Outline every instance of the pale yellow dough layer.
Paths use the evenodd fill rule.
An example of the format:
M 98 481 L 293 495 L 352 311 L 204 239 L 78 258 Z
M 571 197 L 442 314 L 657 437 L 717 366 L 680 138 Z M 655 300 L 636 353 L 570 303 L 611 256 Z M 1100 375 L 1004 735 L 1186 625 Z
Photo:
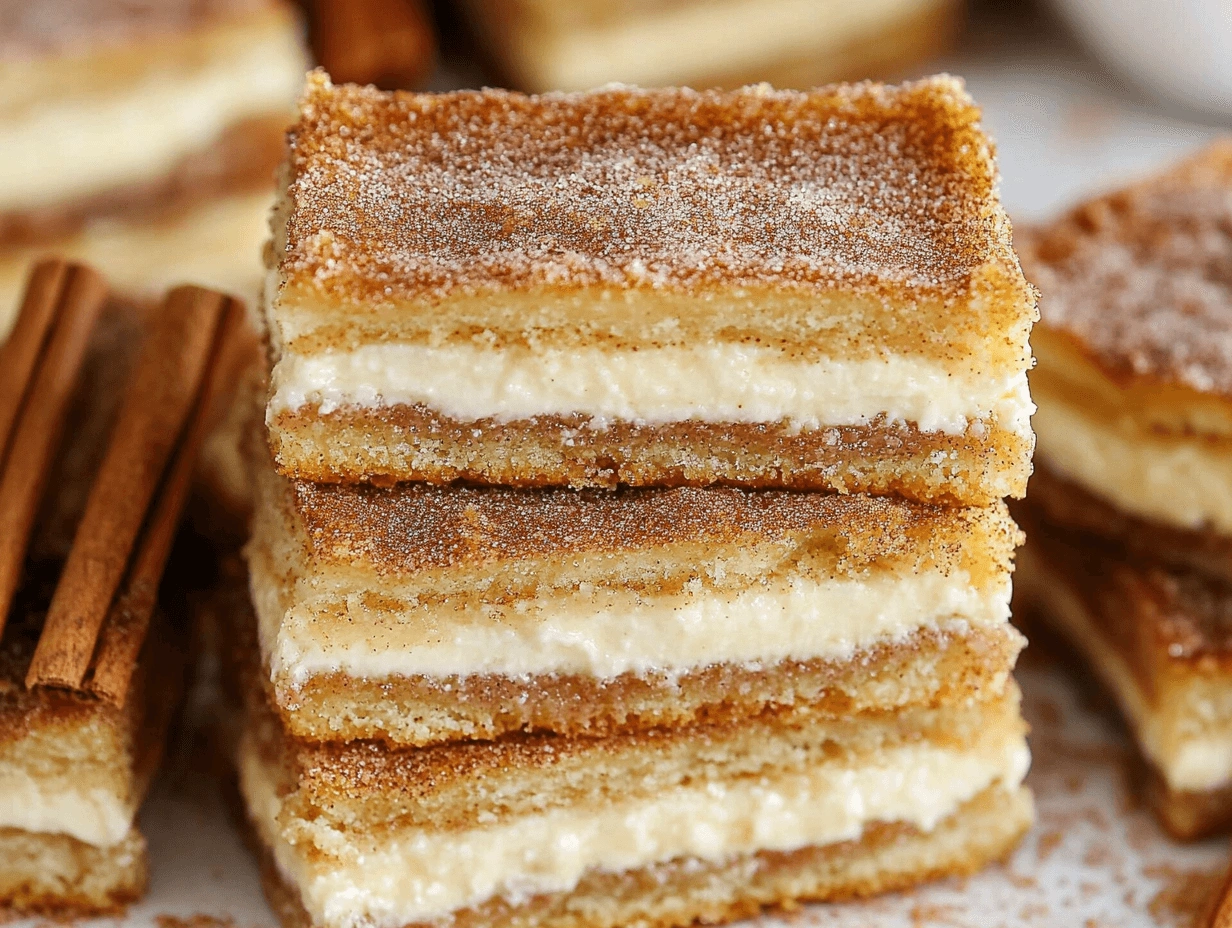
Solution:
M 311 836 L 288 840 L 281 820 L 276 775 L 248 740 L 240 746 L 240 787 L 263 844 L 268 845 L 283 876 L 299 888 L 303 905 L 320 928 L 390 928 L 445 917 L 452 911 L 501 895 L 516 903 L 538 893 L 569 891 L 590 871 L 621 871 L 684 857 L 713 860 L 758 850 L 787 850 L 854 839 L 873 822 L 905 822 L 927 832 L 968 800 L 996 782 L 1011 790 L 1021 783 L 1030 761 L 1022 735 L 1016 731 L 1001 742 L 968 751 L 924 743 L 886 750 L 866 765 L 824 764 L 806 773 L 679 788 L 652 799 L 613 802 L 596 809 L 563 808 L 516 818 L 493 826 L 449 831 L 407 828 L 360 836 L 296 821 Z

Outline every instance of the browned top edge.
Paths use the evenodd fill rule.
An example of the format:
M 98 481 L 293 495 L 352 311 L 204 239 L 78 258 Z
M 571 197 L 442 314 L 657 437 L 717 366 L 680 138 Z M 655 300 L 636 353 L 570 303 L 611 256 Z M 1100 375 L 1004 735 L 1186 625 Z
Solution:
M 1218 141 L 1194 156 L 1148 179 L 1083 203 L 1048 226 L 1021 230 L 1016 241 L 1028 278 L 1042 291 L 1040 329 L 1073 345 L 1113 381 L 1175 384 L 1200 392 L 1232 397 L 1232 140 Z
M 867 83 L 796 92 L 753 86 L 730 92 L 612 86 L 585 93 L 532 96 L 499 90 L 420 94 L 332 84 L 319 70 L 310 75 L 290 142 L 283 271 L 290 290 L 357 307 L 525 289 L 674 289 L 695 292 L 741 289 L 855 290 L 888 300 L 905 295 L 964 300 L 975 286 L 1012 285 L 1026 295 L 998 194 L 993 150 L 979 123 L 979 113 L 959 80 L 945 75 L 899 86 Z

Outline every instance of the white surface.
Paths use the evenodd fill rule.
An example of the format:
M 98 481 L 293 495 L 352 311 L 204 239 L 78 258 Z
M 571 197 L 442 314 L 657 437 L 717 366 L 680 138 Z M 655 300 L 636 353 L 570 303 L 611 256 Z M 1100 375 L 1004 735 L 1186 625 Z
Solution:
M 789 916 L 763 919 L 763 924 L 839 928 L 917 928 L 924 925 L 979 928 L 1029 926 L 1190 926 L 1194 909 L 1218 883 L 1228 856 L 1224 840 L 1182 847 L 1167 840 L 1135 798 L 1127 779 L 1132 757 L 1120 736 L 1103 717 L 1083 708 L 1066 674 L 1032 665 L 1030 652 L 1021 673 L 1036 760 L 1028 781 L 1038 796 L 1039 824 L 1009 862 L 967 880 L 947 882 L 866 903 L 811 907 Z M 984 27 L 963 56 L 945 65 L 966 76 L 1000 148 L 1004 201 L 1018 220 L 1042 218 L 1090 191 L 1109 187 L 1195 148 L 1218 131 L 1114 91 L 1109 78 L 1056 37 L 1043 32 L 1024 44 L 1019 37 Z M 276 923 L 261 899 L 254 865 L 231 827 L 209 778 L 199 774 L 171 773 L 159 786 L 141 819 L 152 841 L 153 879 L 150 897 L 121 922 L 103 920 L 96 925 L 154 928 L 157 917 L 206 915 L 230 919 L 240 928 L 266 928 Z M 18 928 L 36 928 L 40 921 L 14 922 Z

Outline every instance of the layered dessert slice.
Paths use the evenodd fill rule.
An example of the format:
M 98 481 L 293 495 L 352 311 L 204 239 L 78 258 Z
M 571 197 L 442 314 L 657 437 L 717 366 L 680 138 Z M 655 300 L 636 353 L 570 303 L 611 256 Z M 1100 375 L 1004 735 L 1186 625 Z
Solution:
M 408 744 L 494 736 L 527 728 L 590 734 L 703 719 L 738 718 L 771 707 L 805 706 L 837 714 L 958 698 L 1003 685 L 1022 642 L 1007 621 L 1012 551 L 1019 536 L 1003 505 L 962 509 L 885 498 L 723 488 L 529 489 L 402 484 L 389 489 L 292 481 L 275 473 L 258 439 L 258 495 L 248 556 L 265 676 L 272 700 L 295 735 L 318 740 L 373 738 Z
M 1039 365 L 1030 379 L 1039 408 L 1034 420 L 1038 443 L 1037 465 L 1052 476 L 1036 498 L 1042 506 L 1065 491 L 1072 502 L 1055 504 L 1102 533 L 1129 539 L 1157 531 L 1175 556 L 1220 549 L 1216 536 L 1232 536 L 1232 331 L 1232 144 L 1220 143 L 1158 176 L 1083 205 L 1047 228 L 1033 230 L 1018 242 L 1031 278 L 1042 290 L 1041 319 L 1032 338 Z M 1076 501 L 1082 493 L 1106 505 L 1103 516 Z M 1110 509 L 1121 516 L 1114 527 Z
M 1025 267 L 1044 295 L 1033 341 L 1039 363 L 1032 375 L 1039 457 L 1023 514 L 1029 538 L 1021 575 L 1021 598 L 1072 644 L 1117 699 L 1151 768 L 1157 809 L 1175 834 L 1191 837 L 1232 823 L 1232 675 L 1226 631 L 1232 573 L 1232 368 L 1227 347 L 1232 334 L 1232 146 L 1222 143 L 1149 180 L 1084 204 L 1049 227 L 1032 231 L 1021 243 Z
M 324 482 L 471 481 L 512 485 L 701 485 L 718 483 L 864 492 L 978 505 L 1023 492 L 1033 443 L 1026 379 L 1034 301 L 1012 250 L 989 143 L 961 83 L 940 77 L 896 88 L 872 84 L 795 93 L 755 87 L 729 93 L 609 88 L 593 93 L 531 97 L 500 91 L 418 95 L 333 85 L 320 73 L 311 76 L 291 142 L 274 228 L 265 309 L 274 354 L 267 421 L 278 468 L 288 475 Z
M 516 87 L 528 91 L 584 90 L 616 81 L 652 86 L 683 84 L 697 87 L 730 86 L 766 81 L 789 87 L 807 87 L 837 80 L 895 76 L 948 46 L 959 26 L 960 4 L 948 0 L 884 0 L 855 4 L 824 0 L 687 0 L 680 2 L 653 0 L 612 4 L 583 0 L 461 0 L 463 10 L 496 67 Z
M 0 183 L 0 334 L 8 329 L 28 264 L 49 251 L 98 264 L 121 289 L 152 294 L 187 278 L 256 294 L 260 281 L 259 253 L 284 131 L 293 116 L 293 102 L 306 65 L 296 19 L 278 0 L 172 1 L 139 3 L 47 0 L 36 3 L 5 2 L 0 56 L 0 147 L 5 153 L 5 171 Z
M 0 579 L 0 912 L 76 915 L 115 912 L 144 893 L 148 866 L 146 847 L 135 817 L 160 759 L 186 668 L 181 625 L 158 588 L 194 468 L 195 451 L 224 405 L 228 332 L 242 320 L 242 309 L 217 295 L 186 287 L 154 313 L 108 299 L 100 277 L 88 269 L 48 261 L 37 268 L 11 340 L 0 345 Z
M 1114 698 L 1128 724 L 1147 766 L 1149 795 L 1160 820 L 1175 837 L 1189 839 L 1227 829 L 1232 823 L 1232 626 L 1232 586 L 1185 568 L 1171 568 L 1135 557 L 1101 539 L 1038 523 L 1025 523 L 1031 540 L 1022 555 L 1015 602 L 1032 609 L 1031 618 L 1044 622 L 1074 648 Z
M 240 628 L 226 635 L 246 710 L 237 755 L 240 788 L 263 863 L 267 892 L 285 926 L 465 924 L 469 925 L 684 925 L 747 916 L 766 906 L 867 895 L 941 876 L 971 872 L 1007 852 L 1032 821 L 1031 797 L 1021 786 L 1028 760 L 1016 688 L 1011 681 L 937 706 L 920 705 L 834 716 L 796 708 L 733 721 L 700 721 L 596 738 L 514 733 L 492 740 L 397 748 L 375 741 L 309 742 L 289 734 L 267 696 L 245 589 L 241 585 L 214 598 L 211 621 Z

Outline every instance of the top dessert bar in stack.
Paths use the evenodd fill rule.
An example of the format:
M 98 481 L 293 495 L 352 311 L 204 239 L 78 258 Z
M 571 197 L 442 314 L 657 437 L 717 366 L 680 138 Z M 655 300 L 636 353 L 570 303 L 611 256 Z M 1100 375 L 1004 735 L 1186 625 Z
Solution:
M 870 84 L 794 93 L 755 86 L 727 93 L 613 87 L 591 94 L 530 97 L 499 91 L 391 95 L 331 83 L 321 73 L 311 77 L 283 181 L 265 307 L 274 359 L 266 423 L 280 472 L 319 482 L 469 481 L 519 486 L 730 485 L 894 494 L 921 501 L 979 505 L 1024 492 L 1033 444 L 1026 378 L 1034 300 L 1011 248 L 1009 224 L 997 198 L 995 165 L 973 104 L 958 81 L 943 76 L 896 88 Z

